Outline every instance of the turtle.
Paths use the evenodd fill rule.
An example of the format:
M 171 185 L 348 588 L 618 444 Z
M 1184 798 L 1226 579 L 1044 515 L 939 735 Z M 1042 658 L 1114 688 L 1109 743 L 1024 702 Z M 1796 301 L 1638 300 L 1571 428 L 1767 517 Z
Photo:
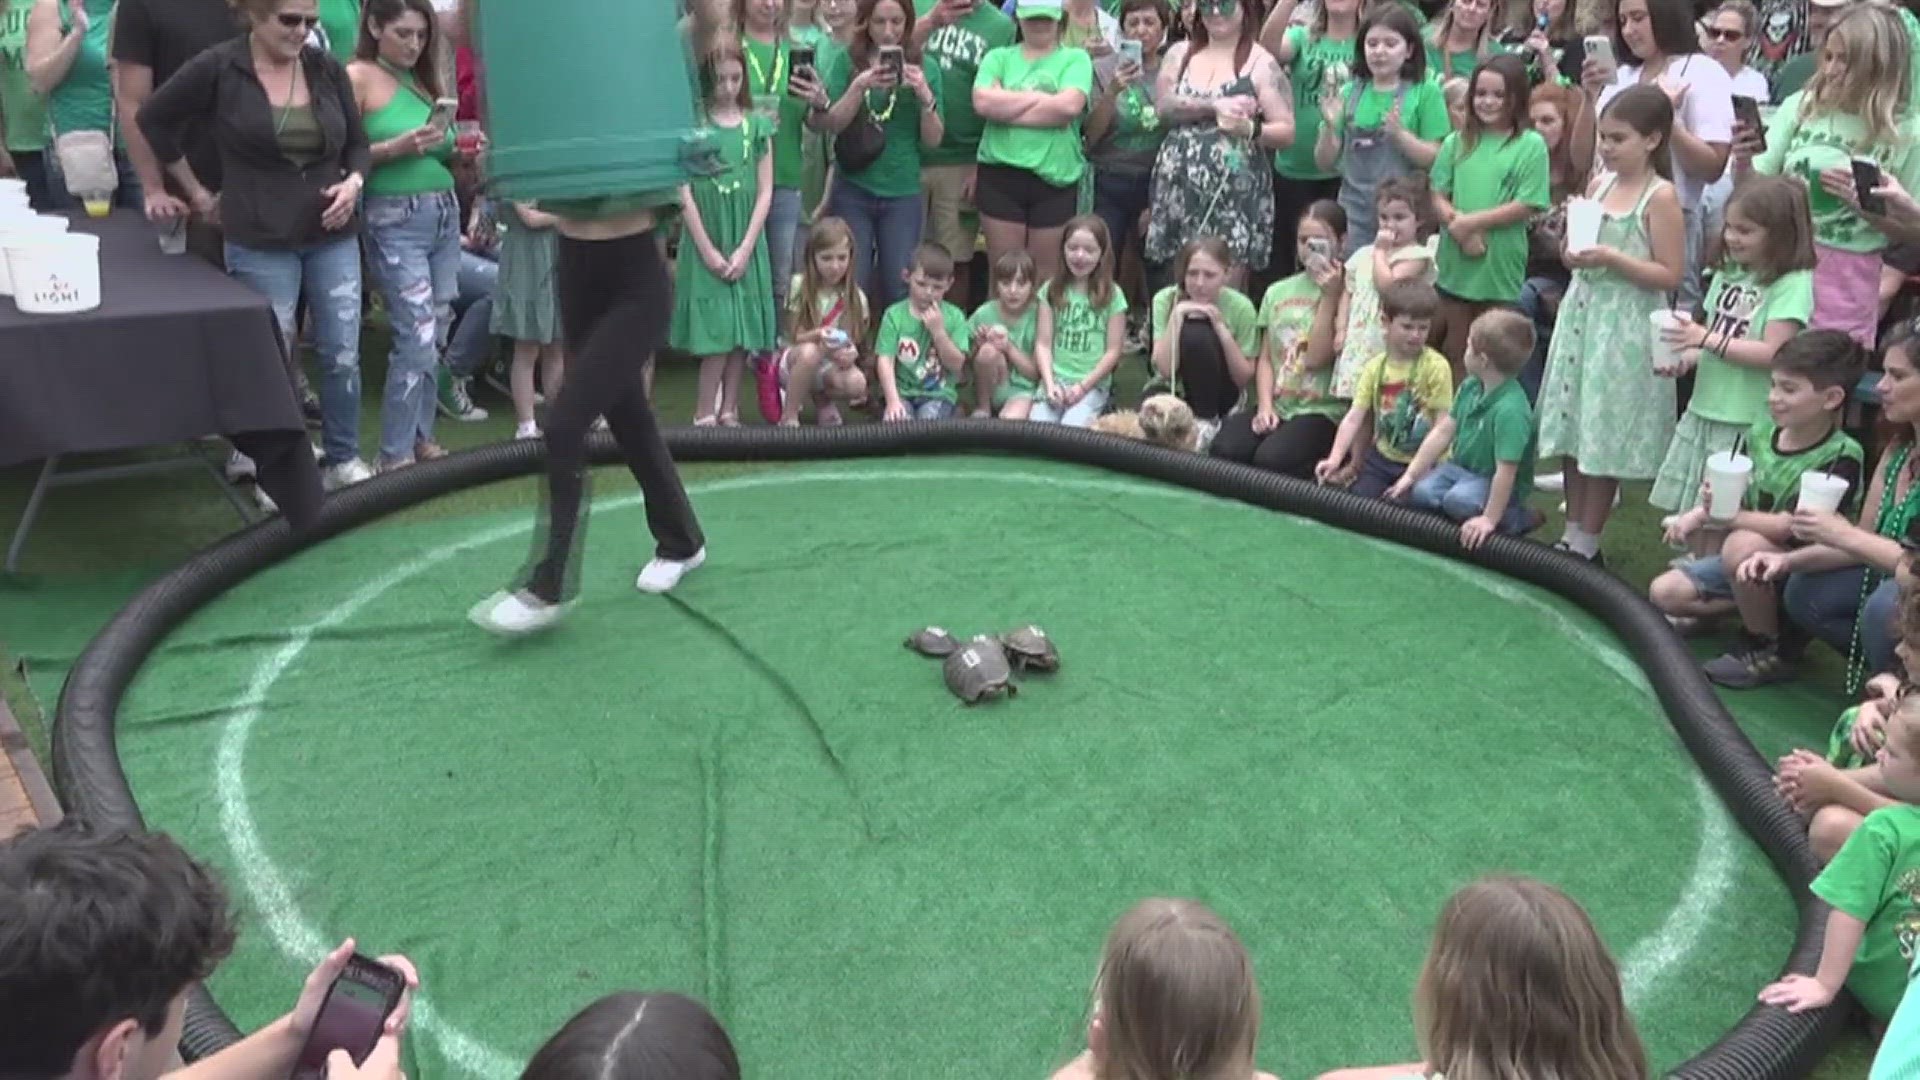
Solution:
M 926 657 L 939 658 L 950 656 L 960 648 L 960 643 L 944 628 L 930 626 L 911 635 L 904 643 L 906 647 Z
M 946 658 L 943 667 L 943 676 L 948 689 L 968 705 L 1002 694 L 1011 697 L 1018 691 L 1012 683 L 1012 671 L 1005 652 L 996 641 L 976 639 Z
M 1033 624 L 1000 635 L 998 640 L 1003 647 L 1014 669 L 1020 671 L 1053 672 L 1059 670 L 1060 660 L 1057 648 L 1045 631 Z

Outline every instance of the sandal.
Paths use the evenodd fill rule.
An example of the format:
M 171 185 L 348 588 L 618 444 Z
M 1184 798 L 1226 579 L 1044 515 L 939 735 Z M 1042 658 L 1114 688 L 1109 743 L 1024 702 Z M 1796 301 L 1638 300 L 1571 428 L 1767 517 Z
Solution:
M 720 413 L 718 421 L 720 427 L 737 428 L 741 426 L 740 420 L 737 411 L 728 411 Z
M 696 417 L 693 422 L 693 426 L 698 427 L 715 427 L 717 422 L 714 416 L 709 415 L 704 417 Z

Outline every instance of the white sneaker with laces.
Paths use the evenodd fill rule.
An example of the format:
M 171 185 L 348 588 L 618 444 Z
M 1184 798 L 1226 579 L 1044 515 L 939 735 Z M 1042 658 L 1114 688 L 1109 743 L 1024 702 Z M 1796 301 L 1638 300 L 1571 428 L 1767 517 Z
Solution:
M 323 486 L 328 491 L 334 491 L 370 479 L 375 475 L 373 469 L 365 462 L 358 457 L 323 469 Z
M 705 548 L 703 547 L 688 559 L 680 561 L 655 558 L 644 566 L 636 581 L 636 588 L 644 592 L 659 594 L 672 590 L 687 573 L 701 566 L 705 559 Z
M 469 619 L 489 632 L 505 636 L 520 636 L 544 630 L 560 620 L 573 607 L 572 603 L 548 603 L 524 591 L 497 593 L 476 605 L 469 612 Z
M 236 449 L 231 451 L 224 468 L 225 476 L 229 483 L 235 483 L 245 480 L 251 480 L 257 478 L 257 465 L 252 459 Z
M 530 422 L 517 425 L 514 438 L 518 440 L 527 440 L 538 439 L 542 437 L 542 433 L 536 422 Z

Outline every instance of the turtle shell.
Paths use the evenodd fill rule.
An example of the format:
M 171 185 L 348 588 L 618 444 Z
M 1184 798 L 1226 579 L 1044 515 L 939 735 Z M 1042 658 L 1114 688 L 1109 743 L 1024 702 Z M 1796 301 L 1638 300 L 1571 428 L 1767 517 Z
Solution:
M 1005 653 L 996 641 L 983 643 L 976 639 L 946 658 L 943 667 L 943 677 L 949 690 L 968 705 L 1003 693 L 1011 697 L 1017 690 L 1011 683 L 1012 671 Z
M 1033 624 L 1000 635 L 999 641 L 1008 655 L 1011 664 L 1016 670 L 1048 672 L 1057 671 L 1060 665 L 1060 658 L 1056 647 L 1045 631 Z
M 938 658 L 948 657 L 960 649 L 960 643 L 945 629 L 938 627 L 927 627 L 911 635 L 904 643 L 906 647 L 924 656 Z

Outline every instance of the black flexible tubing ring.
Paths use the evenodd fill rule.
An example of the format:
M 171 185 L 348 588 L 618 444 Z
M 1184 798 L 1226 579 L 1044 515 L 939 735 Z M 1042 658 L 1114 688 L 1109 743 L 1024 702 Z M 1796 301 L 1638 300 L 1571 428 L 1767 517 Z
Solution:
M 1304 517 L 1484 567 L 1563 595 L 1609 625 L 1641 664 L 1676 733 L 1741 827 L 1760 845 L 1785 881 L 1799 908 L 1799 930 L 1782 970 L 1809 974 L 1817 966 L 1828 908 L 1807 890 L 1818 869 L 1800 817 L 1775 793 L 1771 768 L 1721 704 L 1696 662 L 1665 621 L 1639 594 L 1605 571 L 1531 541 L 1496 536 L 1474 554 L 1461 550 L 1456 526 L 1431 515 L 1226 462 L 1087 431 L 1033 423 L 969 420 L 822 428 L 675 428 L 666 432 L 668 446 L 679 461 L 787 461 L 918 454 L 1007 453 L 1049 458 L 1148 478 Z M 112 619 L 79 656 L 62 690 L 53 730 L 53 777 L 66 811 L 92 822 L 133 829 L 146 827 L 117 756 L 114 721 L 123 694 L 159 642 L 191 613 L 246 578 L 309 545 L 446 493 L 543 471 L 544 442 L 530 440 L 492 445 L 375 478 L 329 496 L 315 530 L 296 538 L 281 518 L 270 519 L 212 545 L 144 590 Z M 1757 1004 L 1714 1044 L 1670 1071 L 1681 1080 L 1794 1080 L 1806 1076 L 1845 1025 L 1849 1003 L 1799 1015 Z M 236 1041 L 241 1035 L 203 986 L 194 988 L 181 1052 L 194 1061 Z M 620 460 L 609 436 L 597 435 L 589 446 L 597 465 Z

